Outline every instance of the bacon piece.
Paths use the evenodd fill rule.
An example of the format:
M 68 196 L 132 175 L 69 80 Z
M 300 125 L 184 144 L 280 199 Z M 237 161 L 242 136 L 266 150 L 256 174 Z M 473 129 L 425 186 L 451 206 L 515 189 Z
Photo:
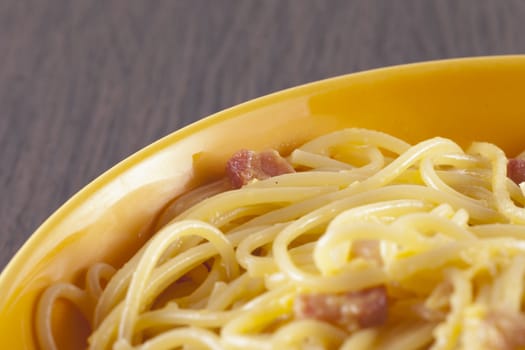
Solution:
M 282 174 L 295 172 L 293 168 L 284 158 L 280 156 L 278 152 L 274 150 L 269 150 L 258 153 L 250 150 L 244 150 L 244 149 L 235 153 L 228 161 L 226 165 L 226 174 L 234 188 L 239 188 L 253 180 L 262 180 Z
M 339 294 L 304 294 L 297 297 L 294 304 L 294 311 L 297 318 L 315 319 L 331 323 L 351 331 L 363 328 L 367 328 L 379 326 L 386 322 L 388 314 L 388 305 L 386 289 L 384 286 L 380 286 L 349 293 Z
M 521 182 L 525 182 L 525 159 L 521 158 L 513 158 L 508 160 L 507 167 L 507 176 L 517 184 L 519 185 Z
M 360 257 L 364 259 L 377 262 L 378 264 L 382 264 L 382 259 L 380 250 L 379 241 L 375 240 L 359 240 L 352 243 L 352 252 L 355 256 Z
M 489 312 L 484 322 L 487 328 L 481 333 L 488 348 L 496 350 L 513 350 L 525 346 L 525 315 L 518 313 L 512 313 L 499 310 Z

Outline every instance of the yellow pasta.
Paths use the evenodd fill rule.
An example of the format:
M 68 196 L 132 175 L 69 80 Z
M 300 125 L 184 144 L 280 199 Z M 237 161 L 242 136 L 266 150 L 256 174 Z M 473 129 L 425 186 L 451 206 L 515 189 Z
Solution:
M 384 133 L 361 129 L 347 129 L 319 137 L 295 149 L 285 159 L 298 171 L 253 180 L 236 190 L 221 180 L 196 189 L 178 198 L 159 215 L 157 233 L 123 266 L 111 266 L 102 261 L 85 272 L 85 283 L 77 285 L 60 282 L 49 287 L 40 298 L 36 313 L 35 329 L 42 349 L 58 349 L 53 333 L 52 314 L 58 299 L 66 300 L 79 310 L 91 327 L 87 346 L 92 349 L 361 349 L 525 349 L 525 316 L 523 312 L 525 265 L 525 194 L 520 186 L 507 177 L 507 156 L 495 144 L 475 143 L 465 150 L 451 140 L 437 137 L 412 145 Z

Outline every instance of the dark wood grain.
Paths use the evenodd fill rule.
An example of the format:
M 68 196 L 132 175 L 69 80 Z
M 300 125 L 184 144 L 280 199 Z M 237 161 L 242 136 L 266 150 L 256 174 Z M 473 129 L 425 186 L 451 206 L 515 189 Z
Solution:
M 39 224 L 69 197 L 109 167 L 156 139 L 206 115 L 249 99 L 291 86 L 332 76 L 387 65 L 450 57 L 518 53 L 525 51 L 525 2 L 492 0 L 329 1 L 235 0 L 140 1 L 124 0 L 1 0 L 0 5 L 0 150 L 1 162 L 0 185 L 1 194 L 0 217 L 0 270 Z

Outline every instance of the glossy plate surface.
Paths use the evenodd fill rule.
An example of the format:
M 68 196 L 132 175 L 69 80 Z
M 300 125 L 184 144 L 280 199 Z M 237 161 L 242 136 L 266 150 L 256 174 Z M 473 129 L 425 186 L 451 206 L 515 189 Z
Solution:
M 525 149 L 525 109 L 523 103 L 525 72 L 525 56 L 501 56 L 435 61 L 380 69 L 338 77 L 290 89 L 254 100 L 221 112 L 178 131 L 145 148 L 114 167 L 87 186 L 62 206 L 35 232 L 0 275 L 0 348 L 32 349 L 36 345 L 32 320 L 37 297 L 47 285 L 58 280 L 81 281 L 87 266 L 102 260 L 119 267 L 151 234 L 148 225 L 168 202 L 182 192 L 222 175 L 225 161 L 232 153 L 241 148 L 262 149 L 272 147 L 284 152 L 320 134 L 347 127 L 363 127 L 385 131 L 413 143 L 434 136 L 449 137 L 465 145 L 474 140 L 495 142 L 511 156 Z M 58 337 L 66 344 L 79 338 L 80 334 L 66 334 L 57 330 Z M 56 314 L 56 324 L 72 322 L 67 313 Z

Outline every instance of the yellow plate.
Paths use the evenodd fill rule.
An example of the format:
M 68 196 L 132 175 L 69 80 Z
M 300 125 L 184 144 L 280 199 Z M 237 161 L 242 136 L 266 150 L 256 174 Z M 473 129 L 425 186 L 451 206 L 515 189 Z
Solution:
M 320 134 L 346 127 L 364 127 L 385 131 L 412 142 L 438 135 L 452 138 L 462 144 L 475 140 L 495 142 L 512 156 L 525 148 L 525 109 L 523 103 L 525 72 L 525 56 L 501 56 L 437 61 L 386 68 L 329 79 L 280 92 L 228 109 L 174 133 L 147 147 L 119 164 L 88 185 L 60 208 L 37 230 L 13 259 L 0 276 L 0 349 L 30 349 L 35 347 L 35 336 L 32 322 L 36 299 L 44 287 L 57 280 L 80 281 L 87 266 L 98 261 L 106 261 L 115 265 L 122 264 L 150 235 L 148 225 L 163 206 L 180 193 L 199 184 L 222 175 L 226 158 L 240 148 L 258 149 L 272 147 L 285 151 Z M 83 327 L 78 326 L 78 333 L 56 332 L 64 344 L 82 337 Z M 64 313 L 56 316 L 57 324 L 74 322 Z

